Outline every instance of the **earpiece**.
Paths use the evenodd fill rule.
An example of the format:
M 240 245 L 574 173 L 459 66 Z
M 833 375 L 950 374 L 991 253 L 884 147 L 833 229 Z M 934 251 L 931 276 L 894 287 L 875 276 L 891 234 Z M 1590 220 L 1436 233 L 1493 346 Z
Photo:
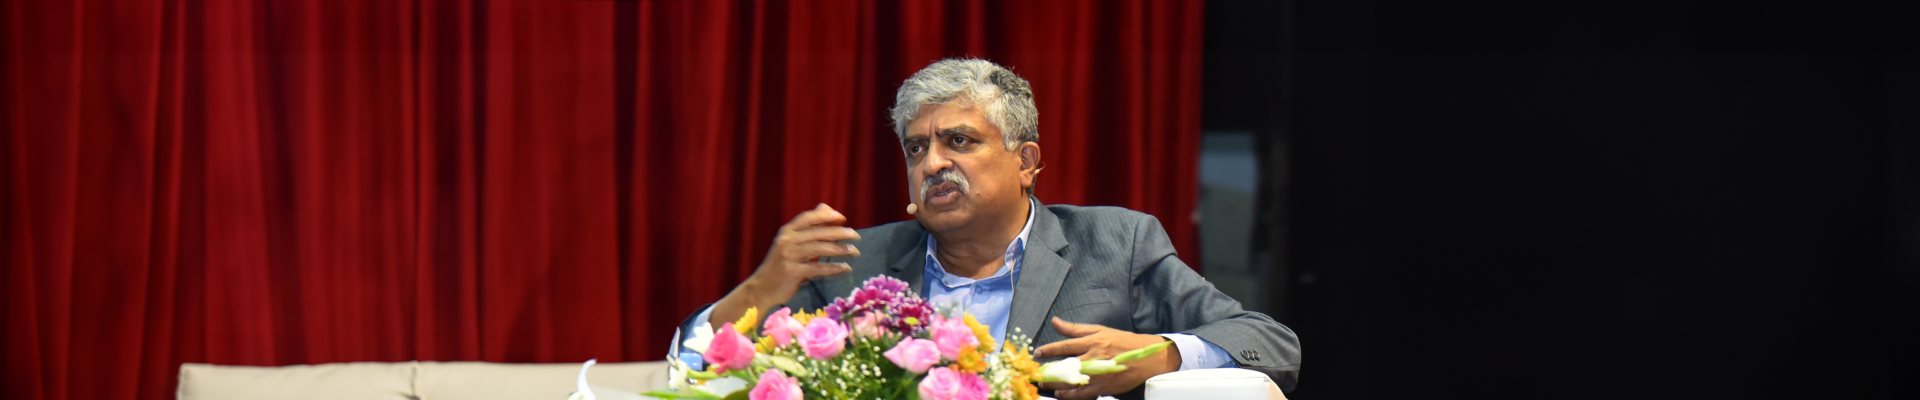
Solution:
M 917 214 L 917 204 L 909 203 L 906 207 L 905 211 L 909 214 Z

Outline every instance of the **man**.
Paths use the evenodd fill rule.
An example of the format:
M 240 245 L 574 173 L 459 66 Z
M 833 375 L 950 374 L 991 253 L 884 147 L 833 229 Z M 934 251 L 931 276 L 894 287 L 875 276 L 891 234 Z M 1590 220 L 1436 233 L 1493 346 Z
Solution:
M 1130 392 L 1155 374 L 1199 368 L 1238 367 L 1263 372 L 1288 391 L 1297 379 L 1300 356 L 1297 338 L 1289 329 L 1263 314 L 1246 311 L 1180 261 L 1159 222 L 1150 215 L 1114 207 L 1043 206 L 1030 195 L 1042 166 L 1035 108 L 1029 84 L 1008 70 L 983 59 L 940 60 L 912 76 L 899 89 L 891 116 L 906 162 L 912 220 L 857 230 L 841 227 L 846 218 L 823 203 L 780 228 L 767 255 L 755 273 L 718 302 L 682 323 L 683 333 L 704 321 L 716 326 L 739 319 L 751 306 L 768 311 L 784 306 L 802 310 L 819 309 L 875 275 L 888 275 L 907 282 L 934 305 L 959 304 L 989 326 L 996 340 L 1005 340 L 1009 331 L 1033 337 L 1037 357 L 1103 357 L 1166 341 L 1175 343 L 1156 356 L 1128 363 L 1125 372 L 1096 376 L 1086 385 L 1045 384 L 1064 400 Z M 680 358 L 698 366 L 699 354 L 677 349 Z

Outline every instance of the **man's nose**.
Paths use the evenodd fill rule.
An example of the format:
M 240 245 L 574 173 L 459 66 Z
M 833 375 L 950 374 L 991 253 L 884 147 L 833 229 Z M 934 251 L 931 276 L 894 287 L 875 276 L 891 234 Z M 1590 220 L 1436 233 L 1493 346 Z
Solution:
M 928 149 L 921 165 L 923 173 L 928 176 L 937 175 L 940 171 L 948 169 L 952 166 L 952 160 L 946 157 L 942 150 L 936 148 Z

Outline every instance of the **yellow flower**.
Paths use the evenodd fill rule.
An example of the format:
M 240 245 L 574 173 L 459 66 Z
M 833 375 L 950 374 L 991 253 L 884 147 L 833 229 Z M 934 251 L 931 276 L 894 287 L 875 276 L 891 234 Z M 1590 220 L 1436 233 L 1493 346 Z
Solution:
M 1013 396 L 1015 400 L 1037 400 L 1040 398 L 1037 391 L 1037 386 L 1030 382 L 1022 380 L 1016 380 L 1011 386 L 1013 390 Z
M 809 324 L 812 319 L 826 316 L 824 310 L 816 310 L 811 313 L 797 311 L 792 313 L 792 317 L 802 326 Z
M 1010 385 L 1013 390 L 1013 399 L 1018 400 L 1035 400 L 1039 398 L 1036 385 L 1031 382 L 1040 380 L 1039 364 L 1033 360 L 1031 355 L 1027 349 L 1014 345 L 1009 341 L 1002 344 L 1005 350 L 1001 353 L 1012 373 L 1012 381 Z
M 980 323 L 970 314 L 963 314 L 964 323 L 971 328 L 977 339 L 982 352 L 991 352 L 994 350 L 993 339 L 988 328 Z
M 961 349 L 954 366 L 961 371 L 976 374 L 984 372 L 988 366 L 984 359 L 983 355 L 976 347 L 966 347 Z
M 740 333 L 744 335 L 751 335 L 756 327 L 758 322 L 758 314 L 757 307 L 750 307 L 742 317 L 734 323 L 734 328 Z
M 1039 363 L 1035 362 L 1027 349 L 1017 346 L 1013 346 L 1010 341 L 1003 345 L 1009 350 L 1003 353 L 1006 358 L 1007 364 L 1014 372 L 1020 376 L 1031 378 L 1032 380 L 1036 381 L 1040 378 Z
M 773 352 L 776 347 L 776 343 L 771 336 L 761 336 L 755 344 L 756 352 L 762 354 L 773 354 Z

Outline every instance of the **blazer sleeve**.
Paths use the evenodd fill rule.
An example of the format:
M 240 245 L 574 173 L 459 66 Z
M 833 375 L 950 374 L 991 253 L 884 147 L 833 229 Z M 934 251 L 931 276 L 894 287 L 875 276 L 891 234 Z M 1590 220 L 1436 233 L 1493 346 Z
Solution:
M 822 295 L 817 281 L 808 281 L 801 284 L 799 290 L 785 303 L 781 306 L 790 308 L 798 312 L 800 311 L 809 312 L 819 309 L 827 305 L 827 301 Z
M 1301 357 L 1298 338 L 1292 330 L 1264 314 L 1243 309 L 1240 303 L 1221 292 L 1177 257 L 1171 242 L 1159 221 L 1150 215 L 1143 215 L 1135 227 L 1130 266 L 1134 279 L 1132 286 L 1133 297 L 1144 300 L 1133 318 L 1141 331 L 1176 332 L 1194 335 L 1223 349 L 1243 368 L 1266 373 L 1282 390 L 1291 391 L 1297 382 Z

